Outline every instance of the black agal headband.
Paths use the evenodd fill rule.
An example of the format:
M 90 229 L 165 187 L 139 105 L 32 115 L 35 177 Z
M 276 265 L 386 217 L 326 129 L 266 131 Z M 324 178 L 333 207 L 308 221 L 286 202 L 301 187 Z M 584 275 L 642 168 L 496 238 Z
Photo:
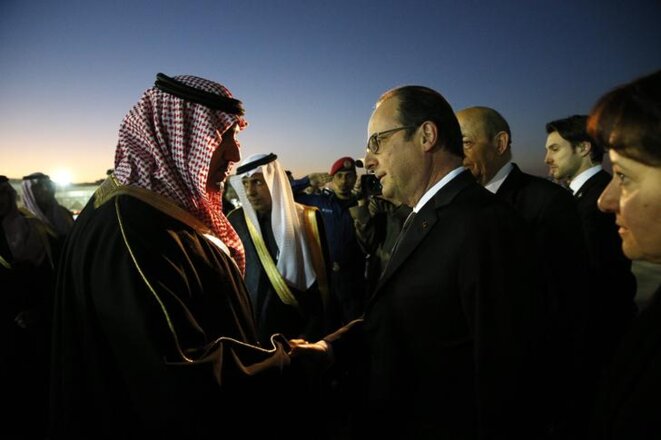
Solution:
M 169 77 L 162 73 L 158 73 L 156 77 L 155 87 L 164 92 L 188 101 L 194 102 L 216 110 L 233 115 L 244 116 L 244 110 L 242 102 L 238 100 L 195 88 Z
M 236 174 L 239 175 L 246 173 L 258 167 L 272 162 L 277 159 L 277 154 L 271 153 L 266 156 L 252 162 L 243 165 L 237 168 Z

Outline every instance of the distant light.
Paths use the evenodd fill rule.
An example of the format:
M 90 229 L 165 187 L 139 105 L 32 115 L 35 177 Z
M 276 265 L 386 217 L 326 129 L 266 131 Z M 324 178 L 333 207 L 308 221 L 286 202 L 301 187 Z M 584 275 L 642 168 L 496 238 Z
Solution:
M 51 180 L 57 185 L 61 187 L 67 187 L 71 182 L 71 175 L 69 171 L 65 170 L 58 170 L 51 175 Z

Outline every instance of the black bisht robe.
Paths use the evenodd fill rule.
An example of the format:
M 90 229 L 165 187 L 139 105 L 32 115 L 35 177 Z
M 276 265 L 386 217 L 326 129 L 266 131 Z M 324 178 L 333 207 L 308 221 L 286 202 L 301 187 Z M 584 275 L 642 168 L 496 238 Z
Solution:
M 93 198 L 77 220 L 62 254 L 54 308 L 51 408 L 51 438 L 139 438 L 146 435 L 187 438 L 206 438 L 220 436 L 224 425 L 248 417 L 256 421 L 237 428 L 247 435 L 274 435 L 278 427 L 277 401 L 285 388 L 282 371 L 289 362 L 286 342 L 275 337 L 267 348 L 258 346 L 249 297 L 238 269 L 231 258 L 202 234 L 200 230 L 145 201 L 127 194 L 119 194 L 97 207 Z M 156 200 L 167 207 L 168 201 L 154 194 Z

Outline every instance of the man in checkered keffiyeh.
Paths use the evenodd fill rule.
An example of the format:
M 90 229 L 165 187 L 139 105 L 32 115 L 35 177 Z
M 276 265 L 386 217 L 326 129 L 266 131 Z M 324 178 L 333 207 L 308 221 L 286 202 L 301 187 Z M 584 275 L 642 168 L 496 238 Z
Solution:
M 233 257 L 243 272 L 245 268 L 244 250 L 240 240 L 222 211 L 221 185 L 230 172 L 232 164 L 240 160 L 239 143 L 233 138 L 237 132 L 248 125 L 241 113 L 233 114 L 213 109 L 199 103 L 191 102 L 162 90 L 156 86 L 145 92 L 142 98 L 126 116 L 120 127 L 118 145 L 116 151 L 114 175 L 121 184 L 138 186 L 155 192 L 172 200 L 179 206 L 192 213 L 205 224 L 229 247 Z M 199 77 L 181 75 L 172 79 L 197 89 L 232 99 L 232 94 L 222 85 Z
M 216 438 L 219 420 L 245 419 L 245 399 L 251 399 L 250 415 L 260 421 L 241 428 L 245 437 L 282 438 L 275 430 L 283 418 L 276 401 L 283 386 L 283 372 L 289 364 L 287 341 L 279 334 L 259 342 L 252 312 L 252 305 L 243 278 L 245 262 L 243 245 L 221 210 L 221 185 L 240 156 L 236 133 L 246 126 L 242 105 L 223 85 L 193 76 L 168 77 L 158 73 L 155 86 L 147 90 L 121 123 L 113 173 L 97 190 L 76 221 L 62 250 L 54 300 L 51 378 L 51 438 L 97 438 L 102 430 L 104 438 L 148 437 Z

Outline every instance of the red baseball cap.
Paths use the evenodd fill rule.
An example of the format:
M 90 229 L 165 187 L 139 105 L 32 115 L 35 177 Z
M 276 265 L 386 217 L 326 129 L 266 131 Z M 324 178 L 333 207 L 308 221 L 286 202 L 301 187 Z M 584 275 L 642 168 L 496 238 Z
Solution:
M 331 176 L 335 175 L 338 171 L 356 171 L 356 165 L 354 159 L 350 157 L 342 157 L 333 163 L 330 170 L 329 175 Z

